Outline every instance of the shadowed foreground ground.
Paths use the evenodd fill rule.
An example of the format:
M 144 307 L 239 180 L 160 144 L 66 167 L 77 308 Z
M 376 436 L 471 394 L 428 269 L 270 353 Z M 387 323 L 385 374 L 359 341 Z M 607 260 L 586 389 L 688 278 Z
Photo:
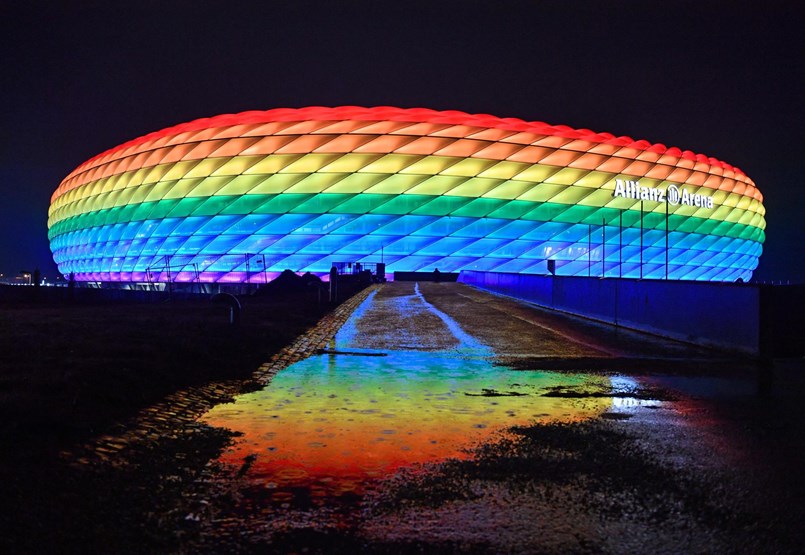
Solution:
M 219 329 L 204 329 L 202 318 L 189 307 L 120 318 L 121 307 L 88 308 L 81 318 L 90 329 L 65 321 L 58 329 L 86 329 L 66 364 L 62 356 L 77 332 L 51 337 L 43 327 L 35 337 L 14 327 L 21 319 L 34 327 L 45 313 L 25 309 L 2 321 L 9 337 L 2 349 L 15 371 L 3 364 L 3 441 L 18 448 L 3 453 L 1 543 L 4 552 L 365 552 L 369 553 L 502 552 L 559 553 L 802 552 L 805 542 L 802 537 L 804 428 L 799 406 L 803 385 L 803 361 L 780 361 L 761 381 L 754 365 L 634 334 L 618 333 L 581 321 L 557 317 L 531 307 L 457 284 L 383 285 L 356 323 L 352 347 L 379 349 L 449 350 L 459 343 L 433 309 L 447 315 L 466 333 L 494 350 L 495 360 L 529 371 L 544 362 L 569 372 L 594 369 L 596 387 L 555 388 L 542 393 L 580 403 L 611 398 L 613 407 L 590 421 L 521 425 L 478 449 L 471 458 L 402 471 L 379 482 L 361 495 L 344 496 L 335 506 L 320 507 L 298 500 L 266 511 L 264 489 L 250 480 L 251 459 L 234 468 L 211 462 L 232 438 L 227 431 L 180 419 L 141 447 L 79 467 L 55 456 L 57 451 L 119 420 L 122 431 L 126 416 L 182 386 L 197 384 L 200 392 L 209 381 L 247 376 L 278 345 L 289 340 L 317 317 L 316 310 L 292 312 L 278 304 L 261 313 L 266 327 L 256 326 L 251 342 L 229 352 L 231 365 L 221 365 Z M 165 359 L 152 367 L 149 358 Z M 138 341 L 119 342 L 121 335 Z
M 303 296 L 284 295 L 276 298 L 245 298 L 242 323 L 237 329 L 228 324 L 228 309 L 203 297 L 198 300 L 169 301 L 167 297 L 149 303 L 5 303 L 0 312 L 0 439 L 18 448 L 4 451 L 3 458 L 50 455 L 73 442 L 101 432 L 182 387 L 204 384 L 217 379 L 245 378 L 271 354 L 303 332 L 320 318 L 327 308 Z
M 154 302 L 34 302 L 7 294 L 0 311 L 0 528 L 0 544 L 5 552 L 42 552 L 54 549 L 65 552 L 139 551 L 167 544 L 159 536 L 165 532 L 149 523 L 166 519 L 171 509 L 157 501 L 165 491 L 176 493 L 164 476 L 173 474 L 184 440 L 209 435 L 203 433 L 160 438 L 151 451 L 137 454 L 136 470 L 93 473 L 70 467 L 58 453 L 95 436 L 125 429 L 125 423 L 139 411 L 184 388 L 228 380 L 244 380 L 271 355 L 314 324 L 327 309 L 308 294 L 243 299 L 242 324 L 236 329 L 229 325 L 227 307 L 211 303 L 208 297 L 181 301 L 162 298 Z M 203 461 L 215 454 L 229 435 L 213 432 L 210 441 L 195 442 L 187 455 Z M 221 390 L 199 391 L 197 402 L 220 401 Z M 131 543 L 113 547 L 118 540 Z M 190 469 L 175 468 L 176 475 Z
M 264 485 L 250 478 L 250 463 L 215 476 L 208 494 L 228 501 L 202 525 L 193 549 L 212 553 L 240 548 L 277 551 L 400 553 L 473 552 L 575 553 L 800 552 L 804 543 L 799 523 L 803 515 L 802 495 L 803 427 L 798 408 L 803 381 L 801 362 L 781 363 L 773 372 L 776 382 L 759 387 L 756 364 L 629 332 L 617 332 L 583 321 L 558 317 L 529 306 L 455 284 L 395 283 L 381 289 L 354 325 L 356 329 L 348 347 L 382 350 L 391 358 L 399 347 L 426 352 L 462 349 L 461 340 L 444 326 L 436 311 L 446 314 L 474 339 L 494 348 L 496 359 L 538 371 L 540 361 L 565 364 L 563 371 L 576 373 L 595 363 L 589 384 L 545 390 L 541 394 L 581 404 L 611 398 L 611 408 L 590 420 L 523 425 L 476 449 L 471 458 L 407 469 L 378 483 L 365 494 L 344 499 L 336 506 L 320 508 L 298 495 L 278 509 L 270 507 Z

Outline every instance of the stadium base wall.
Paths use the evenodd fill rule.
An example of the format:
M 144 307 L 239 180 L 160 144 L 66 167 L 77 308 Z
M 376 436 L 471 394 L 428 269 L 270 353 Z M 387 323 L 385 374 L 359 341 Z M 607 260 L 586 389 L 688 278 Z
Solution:
M 462 271 L 457 281 L 531 302 L 540 306 L 623 327 L 695 344 L 754 355 L 760 354 L 760 294 L 756 286 L 722 283 L 612 279 L 560 276 L 550 276 L 472 271 Z

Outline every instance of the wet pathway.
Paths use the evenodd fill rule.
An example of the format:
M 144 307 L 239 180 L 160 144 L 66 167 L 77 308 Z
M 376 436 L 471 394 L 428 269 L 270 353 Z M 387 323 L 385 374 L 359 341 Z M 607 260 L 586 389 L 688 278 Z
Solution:
M 493 363 L 499 355 L 490 343 L 507 354 L 518 349 L 540 352 L 600 355 L 603 351 L 525 318 L 514 318 L 517 329 L 503 323 L 513 317 L 497 308 L 492 316 L 487 305 L 466 300 L 480 297 L 470 288 L 455 284 L 389 283 L 369 293 L 325 349 L 278 372 L 262 390 L 236 397 L 235 402 L 217 406 L 202 417 L 202 423 L 238 431 L 242 436 L 219 460 L 245 475 L 244 498 L 241 515 L 253 523 L 270 521 L 272 529 L 281 529 L 297 521 L 338 526 L 356 515 L 356 501 L 375 485 L 401 469 L 415 469 L 443 461 L 470 459 L 473 449 L 501 439 L 511 426 L 544 422 L 573 422 L 595 417 L 613 408 L 612 391 L 628 391 L 632 381 L 588 374 L 515 371 Z M 333 516 L 329 511 L 346 505 L 351 509 Z M 484 341 L 466 331 L 467 327 L 480 334 Z M 554 395 L 558 391 L 573 391 L 574 395 Z M 457 304 L 446 303 L 447 298 L 459 299 Z M 593 390 L 604 395 L 582 395 Z
M 371 287 L 343 303 L 255 371 L 250 379 L 209 383 L 175 393 L 110 433 L 62 454 L 71 467 L 53 481 L 76 488 L 82 500 L 88 492 L 128 511 L 99 514 L 97 525 L 134 538 L 149 537 L 177 552 L 314 552 L 331 553 L 496 552 L 571 553 L 803 552 L 805 426 L 800 414 L 805 371 L 801 361 L 774 368 L 774 381 L 760 380 L 749 365 L 677 344 L 564 316 L 459 284 L 394 283 Z M 241 433 L 220 459 L 209 460 L 231 436 L 213 423 Z

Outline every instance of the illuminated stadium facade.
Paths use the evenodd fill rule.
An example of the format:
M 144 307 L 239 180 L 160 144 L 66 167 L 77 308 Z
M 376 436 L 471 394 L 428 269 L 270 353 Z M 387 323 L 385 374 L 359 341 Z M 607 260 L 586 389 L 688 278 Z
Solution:
M 51 248 L 60 272 L 81 281 L 262 283 L 286 269 L 325 275 L 335 262 L 385 263 L 388 271 L 476 270 L 521 273 L 567 275 L 714 281 L 749 280 L 761 254 L 765 224 L 761 193 L 739 169 L 713 158 L 626 137 L 493 116 L 417 109 L 342 107 L 251 111 L 193 121 L 141 137 L 91 158 L 66 177 L 52 197 L 48 220 Z

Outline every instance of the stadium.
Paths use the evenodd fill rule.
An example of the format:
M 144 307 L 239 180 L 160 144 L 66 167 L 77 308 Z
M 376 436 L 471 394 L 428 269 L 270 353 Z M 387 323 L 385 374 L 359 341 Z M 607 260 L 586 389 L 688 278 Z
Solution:
M 334 264 L 385 265 L 386 272 L 459 272 L 463 270 L 669 280 L 749 281 L 761 255 L 765 226 L 763 197 L 751 179 L 735 167 L 711 157 L 630 138 L 555 125 L 453 111 L 349 106 L 255 111 L 196 120 L 142 136 L 91 158 L 68 175 L 52 195 L 48 224 L 51 249 L 60 272 L 77 280 L 131 284 L 175 282 L 222 283 L 265 283 L 286 269 L 326 276 Z

